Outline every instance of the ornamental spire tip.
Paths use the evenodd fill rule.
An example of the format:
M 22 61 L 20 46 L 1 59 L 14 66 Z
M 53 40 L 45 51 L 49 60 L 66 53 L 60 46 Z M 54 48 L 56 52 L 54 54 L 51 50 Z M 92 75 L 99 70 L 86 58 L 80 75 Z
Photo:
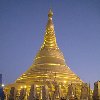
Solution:
M 45 37 L 44 35 L 44 40 L 43 44 L 41 48 L 43 49 L 44 47 L 49 48 L 53 48 L 54 50 L 54 48 L 57 49 L 58 49 L 57 43 L 56 42 L 56 38 L 55 34 L 54 27 L 52 19 L 53 13 L 51 9 L 50 8 L 48 15 L 48 21 L 46 26 Z
M 53 14 L 52 10 L 50 8 L 48 15 L 49 18 L 52 18 Z

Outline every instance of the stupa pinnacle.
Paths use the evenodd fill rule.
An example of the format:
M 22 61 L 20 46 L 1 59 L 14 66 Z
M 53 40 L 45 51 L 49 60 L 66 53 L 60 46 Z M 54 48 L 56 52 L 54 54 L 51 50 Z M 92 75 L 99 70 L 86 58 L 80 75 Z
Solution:
M 81 79 L 69 68 L 65 62 L 65 60 L 63 54 L 59 48 L 57 44 L 56 39 L 54 27 L 53 20 L 52 21 L 53 13 L 51 9 L 50 10 L 48 14 L 48 21 L 46 27 L 45 35 L 44 36 L 44 40 L 42 46 L 41 45 L 40 49 L 36 55 L 36 56 L 33 62 L 32 66 L 30 66 L 28 70 L 24 73 L 12 84 L 7 85 L 5 88 L 6 91 L 9 91 L 11 87 L 14 87 L 20 90 L 21 88 L 26 86 L 29 89 L 32 84 L 34 84 L 40 89 L 37 89 L 38 93 L 41 93 L 41 88 L 38 87 L 40 87 L 44 85 L 44 84 L 47 85 L 49 92 L 52 94 L 54 90 L 54 82 L 55 82 L 60 85 L 62 90 L 63 94 L 67 93 L 68 89 L 68 85 L 74 83 L 77 87 L 78 95 L 79 93 L 81 84 L 83 83 Z M 65 86 L 62 84 L 66 84 Z
M 53 13 L 51 9 L 50 10 L 48 14 L 48 21 L 46 27 L 45 35 L 44 38 L 44 42 L 42 46 L 43 49 L 43 47 L 52 48 L 57 48 L 56 38 L 55 34 L 54 27 L 52 19 Z

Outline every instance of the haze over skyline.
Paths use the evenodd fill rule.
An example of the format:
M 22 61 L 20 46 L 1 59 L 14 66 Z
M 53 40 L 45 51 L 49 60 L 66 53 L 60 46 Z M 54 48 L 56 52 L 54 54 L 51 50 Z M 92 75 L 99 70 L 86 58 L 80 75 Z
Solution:
M 3 75 L 3 80 L 4 84 L 12 83 L 13 82 L 32 65 L 34 59 L 43 41 L 45 31 L 45 27 L 47 22 L 48 17 L 47 15 L 50 8 L 52 8 L 54 15 L 53 14 L 53 19 L 57 41 L 59 47 L 63 53 L 64 56 L 67 64 L 73 72 L 79 76 L 84 82 L 89 82 L 93 85 L 94 81 L 100 80 L 100 27 L 100 1 L 98 0 L 68 0 L 64 1 L 46 0 L 42 1 L 38 0 L 6 0 L 1 0 L 0 3 L 0 71 Z

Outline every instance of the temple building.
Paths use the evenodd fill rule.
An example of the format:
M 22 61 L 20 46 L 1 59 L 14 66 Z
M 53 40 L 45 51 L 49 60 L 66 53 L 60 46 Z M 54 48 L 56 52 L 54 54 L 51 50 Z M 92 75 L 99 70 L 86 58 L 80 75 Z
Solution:
M 89 100 L 88 98 L 90 94 L 89 95 L 90 89 L 89 91 L 89 86 L 82 81 L 68 66 L 65 62 L 65 60 L 63 54 L 59 48 L 57 43 L 56 38 L 54 27 L 53 20 L 52 21 L 53 13 L 51 9 L 48 14 L 48 21 L 46 27 L 43 44 L 41 45 L 40 49 L 36 55 L 35 59 L 34 59 L 33 63 L 26 72 L 23 73 L 14 83 L 6 85 L 5 87 L 5 91 L 7 100 Z M 81 99 L 82 97 L 83 99 Z M 84 99 L 85 97 L 86 99 Z M 86 97 L 85 96 L 86 94 Z
M 100 100 L 100 81 L 98 81 L 94 83 L 94 87 L 93 96 L 93 100 Z

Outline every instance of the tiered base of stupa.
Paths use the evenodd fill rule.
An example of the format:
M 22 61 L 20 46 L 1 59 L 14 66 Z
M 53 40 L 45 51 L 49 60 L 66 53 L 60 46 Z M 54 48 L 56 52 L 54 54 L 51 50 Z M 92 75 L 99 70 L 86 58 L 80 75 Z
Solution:
M 34 84 L 28 84 L 28 82 L 26 83 L 15 83 L 7 86 L 7 88 L 5 88 L 5 92 L 7 93 L 6 96 L 7 100 L 18 100 L 16 99 L 21 100 L 68 100 L 66 99 L 71 100 L 90 100 L 85 98 L 90 98 L 91 96 L 91 91 L 88 84 L 83 83 L 79 82 L 81 83 L 67 82 L 68 81 L 57 82 L 56 79 L 53 81 L 48 81 L 47 79 L 43 79 L 43 80 L 40 81 L 42 82 L 37 82 L 39 81 L 32 83 Z M 12 98 L 17 98 L 15 99 L 10 99 Z M 80 99 L 83 98 L 85 99 Z M 22 98 L 24 99 L 21 99 Z

